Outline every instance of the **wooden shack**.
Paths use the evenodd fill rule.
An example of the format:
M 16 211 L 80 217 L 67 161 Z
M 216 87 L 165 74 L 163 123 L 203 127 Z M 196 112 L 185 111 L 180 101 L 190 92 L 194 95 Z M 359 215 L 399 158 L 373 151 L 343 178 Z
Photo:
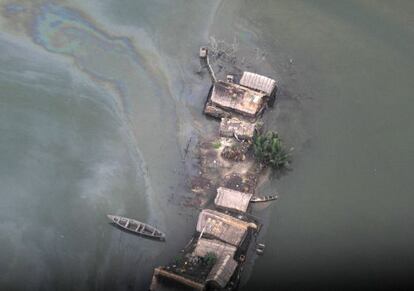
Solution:
M 229 215 L 213 210 L 208 209 L 204 209 L 200 214 L 197 223 L 196 230 L 201 233 L 208 234 L 234 246 L 239 246 L 243 241 L 246 237 L 248 232 L 248 228 L 252 228 L 257 229 L 257 225 L 251 222 L 247 222 L 233 217 Z
M 237 84 L 221 81 L 217 81 L 213 86 L 210 98 L 211 104 L 222 109 L 236 112 L 247 117 L 256 117 L 263 107 L 266 94 L 256 91 L 250 89 Z
M 263 93 L 268 97 L 267 102 L 269 106 L 273 106 L 274 102 L 275 102 L 277 90 L 277 86 L 276 81 L 270 78 L 254 73 L 248 72 L 244 72 L 241 78 L 239 83 L 243 86 Z
M 211 115 L 216 118 L 227 117 L 229 116 L 229 112 L 233 112 L 249 118 L 256 118 L 263 110 L 266 104 L 273 105 L 277 90 L 276 81 L 265 76 L 249 72 L 244 72 L 238 84 L 231 82 L 220 81 L 214 82 L 211 90 L 204 110 L 205 114 Z
M 237 139 L 244 140 L 252 139 L 254 134 L 255 128 L 255 123 L 247 122 L 235 117 L 233 118 L 223 118 L 221 119 L 220 128 L 220 135 L 224 137 L 236 137 Z
M 202 257 L 206 256 L 209 253 L 213 253 L 215 254 L 217 258 L 221 257 L 225 255 L 229 255 L 233 258 L 237 249 L 236 247 L 226 243 L 220 241 L 216 239 L 210 239 L 200 238 L 197 242 L 196 246 L 193 252 L 193 255 L 197 256 Z
M 238 264 L 230 255 L 220 256 L 215 264 L 209 274 L 206 280 L 206 284 L 217 288 L 224 288 L 228 283 L 233 275 L 235 271 L 238 266 Z
M 243 74 L 239 82 L 240 85 L 251 89 L 257 91 L 261 92 L 267 96 L 271 96 L 275 94 L 277 89 L 276 82 L 276 81 L 270 78 L 255 73 L 247 72 L 243 72 Z
M 234 273 L 238 265 L 237 261 L 234 260 L 234 258 L 237 248 L 231 245 L 215 239 L 208 239 L 200 238 L 197 243 L 197 245 L 193 253 L 194 255 L 202 257 L 206 256 L 209 253 L 214 253 L 217 259 L 214 265 L 206 279 L 206 285 L 213 286 L 217 288 L 224 288 L 228 283 L 230 279 Z
M 185 273 L 186 272 L 179 268 L 177 269 L 181 271 L 174 270 L 168 267 L 157 267 L 154 271 L 150 289 L 151 291 L 172 290 L 210 290 L 212 286 L 214 290 L 226 287 L 238 266 L 238 262 L 234 258 L 237 249 L 233 246 L 215 239 L 210 239 L 200 238 L 197 243 L 192 255 L 195 257 L 204 257 L 208 254 L 213 252 L 216 257 L 216 260 L 207 275 L 203 278 L 195 278 L 190 275 Z
M 235 210 L 242 212 L 246 212 L 253 194 L 249 193 L 246 193 L 226 188 L 220 186 L 217 190 L 217 195 L 214 202 L 217 206 Z

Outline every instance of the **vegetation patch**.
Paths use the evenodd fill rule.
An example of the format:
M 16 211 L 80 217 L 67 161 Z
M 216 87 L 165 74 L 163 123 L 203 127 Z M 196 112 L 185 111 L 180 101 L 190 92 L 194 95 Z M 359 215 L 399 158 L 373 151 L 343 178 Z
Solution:
M 208 252 L 203 258 L 203 260 L 202 258 L 204 264 L 208 266 L 213 266 L 217 260 L 217 258 L 215 254 L 215 253 L 212 252 Z
M 282 169 L 288 165 L 290 160 L 290 155 L 288 151 L 284 147 L 280 138 L 276 132 L 268 131 L 268 132 L 260 134 L 256 132 L 253 138 L 253 151 L 256 161 L 263 165 L 268 166 L 276 170 Z
M 219 140 L 212 143 L 212 144 L 215 149 L 219 149 L 221 147 L 221 143 Z

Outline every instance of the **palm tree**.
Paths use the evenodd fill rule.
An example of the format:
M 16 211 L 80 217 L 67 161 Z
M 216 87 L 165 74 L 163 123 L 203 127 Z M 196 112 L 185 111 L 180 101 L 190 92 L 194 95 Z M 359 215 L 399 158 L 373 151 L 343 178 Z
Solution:
M 256 132 L 253 138 L 253 149 L 254 155 L 257 161 L 263 165 L 272 167 L 274 169 L 280 169 L 288 165 L 290 156 L 288 152 L 284 148 L 282 142 L 277 133 L 269 131 L 269 132 L 261 134 Z

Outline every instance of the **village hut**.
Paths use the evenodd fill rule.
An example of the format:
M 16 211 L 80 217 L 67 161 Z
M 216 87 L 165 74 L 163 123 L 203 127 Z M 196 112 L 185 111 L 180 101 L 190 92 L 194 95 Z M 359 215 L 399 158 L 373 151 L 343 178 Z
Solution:
M 223 288 L 227 285 L 235 271 L 238 265 L 238 264 L 230 255 L 226 255 L 219 258 L 213 267 L 208 276 L 206 280 L 206 284 L 209 284 L 214 286 Z
M 234 258 L 237 248 L 233 246 L 215 239 L 208 239 L 200 238 L 197 243 L 196 247 L 192 255 L 203 257 L 210 253 L 214 253 L 217 259 L 206 280 L 206 284 L 209 284 L 214 286 L 223 288 L 226 286 L 238 265 Z
M 217 206 L 236 210 L 242 212 L 246 212 L 253 194 L 249 193 L 246 193 L 230 189 L 229 188 L 219 187 L 217 190 L 217 195 L 214 202 Z
M 197 223 L 196 230 L 201 233 L 211 235 L 221 240 L 234 246 L 239 246 L 243 241 L 247 235 L 249 228 L 257 229 L 257 225 L 251 222 L 247 222 L 233 217 L 229 215 L 213 210 L 209 209 L 204 209 L 200 214 Z
M 246 140 L 253 138 L 254 133 L 255 129 L 255 123 L 244 121 L 234 117 L 235 118 L 223 118 L 221 119 L 220 128 L 220 135 L 224 137 L 236 137 L 237 139 Z
M 210 239 L 200 238 L 197 243 L 195 248 L 193 252 L 193 255 L 201 257 L 203 257 L 210 253 L 214 253 L 217 258 L 220 258 L 224 256 L 229 255 L 233 258 L 237 249 L 237 248 L 233 246 L 215 239 Z
M 255 73 L 247 72 L 243 72 L 243 74 L 240 80 L 239 84 L 243 86 L 263 93 L 268 96 L 272 96 L 275 92 L 277 90 L 276 81 L 272 79 Z
M 217 81 L 214 85 L 211 93 L 210 100 L 213 106 L 221 108 L 227 110 L 233 111 L 242 115 L 253 118 L 256 117 L 263 107 L 266 94 L 261 92 L 256 91 L 239 85 L 234 83 L 230 83 L 222 81 Z

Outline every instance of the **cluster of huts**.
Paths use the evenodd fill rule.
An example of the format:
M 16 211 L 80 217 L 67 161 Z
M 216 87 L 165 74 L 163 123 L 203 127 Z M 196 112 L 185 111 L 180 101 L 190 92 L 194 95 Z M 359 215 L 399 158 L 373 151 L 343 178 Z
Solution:
M 251 243 L 260 230 L 261 225 L 250 213 L 251 203 L 258 200 L 253 194 L 224 187 L 217 187 L 214 202 L 211 206 L 202 210 L 199 215 L 194 236 L 176 260 L 168 265 L 155 268 L 150 288 L 151 291 L 168 290 L 237 290 L 241 272 Z M 220 136 L 242 141 L 252 139 L 255 129 L 257 119 L 268 105 L 274 102 L 276 90 L 276 82 L 269 78 L 254 73 L 244 72 L 237 85 L 234 81 L 234 76 L 228 76 L 226 81 L 218 81 L 214 82 L 204 109 L 205 114 L 220 119 Z M 200 57 L 208 58 L 207 53 L 200 52 Z
M 163 290 L 161 285 L 170 290 L 174 287 L 178 289 L 186 287 L 193 290 L 211 290 L 234 289 L 238 282 L 238 275 L 245 259 L 248 246 L 253 235 L 259 231 L 260 225 L 255 219 L 247 214 L 252 194 L 241 192 L 221 187 L 217 189 L 217 195 L 214 201 L 214 206 L 201 211 L 198 218 L 195 235 L 190 243 L 186 248 L 179 259 L 167 266 L 155 268 L 150 290 Z

